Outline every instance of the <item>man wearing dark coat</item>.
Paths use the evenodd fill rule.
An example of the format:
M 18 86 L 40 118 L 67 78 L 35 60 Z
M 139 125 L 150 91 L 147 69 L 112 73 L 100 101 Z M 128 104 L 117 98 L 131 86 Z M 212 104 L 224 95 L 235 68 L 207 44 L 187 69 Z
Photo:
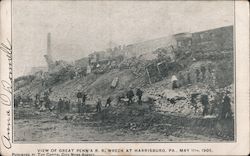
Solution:
M 128 105 L 132 104 L 133 100 L 134 94 L 132 89 L 130 89 L 127 93 L 127 97 L 129 100 L 128 101 Z
M 136 94 L 138 98 L 138 104 L 141 105 L 142 104 L 142 100 L 141 102 L 143 91 L 139 88 L 137 88 Z
M 107 99 L 105 107 L 109 107 L 111 104 L 111 97 L 107 97 L 109 98 Z
M 231 116 L 232 113 L 231 108 L 231 103 L 230 105 L 231 100 L 229 96 L 228 97 L 229 92 L 226 92 L 224 97 L 222 105 L 222 109 L 221 118 L 224 119 L 225 119 Z
M 76 95 L 77 97 L 77 103 L 78 109 L 78 113 L 81 113 L 81 108 L 83 95 L 82 92 L 78 91 Z
M 63 100 L 60 98 L 58 102 L 58 107 L 57 105 L 58 109 L 57 107 L 58 111 L 58 113 L 62 113 L 63 111 L 63 107 L 64 103 L 63 105 Z
M 201 102 L 203 106 L 203 114 L 202 112 L 203 116 L 208 115 L 209 103 L 208 99 L 208 95 L 207 94 L 203 94 L 202 96 L 201 94 Z

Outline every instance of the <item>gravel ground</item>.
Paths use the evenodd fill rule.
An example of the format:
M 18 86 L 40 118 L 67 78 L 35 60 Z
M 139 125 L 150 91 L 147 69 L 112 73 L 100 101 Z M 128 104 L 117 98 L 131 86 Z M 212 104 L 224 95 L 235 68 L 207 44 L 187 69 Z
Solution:
M 129 123 L 111 123 L 101 120 L 87 120 L 83 118 L 80 118 L 80 121 L 68 120 L 63 120 L 55 114 L 50 112 L 38 112 L 33 109 L 35 108 L 19 108 L 15 110 L 14 131 L 14 142 L 73 142 L 96 141 L 124 141 L 135 142 L 146 141 L 177 142 L 215 142 L 228 141 L 228 139 L 213 136 L 208 134 L 204 135 L 199 133 L 193 133 L 193 131 L 186 127 L 180 127 L 166 123 L 153 126 L 149 128 L 143 129 L 139 129 L 123 128 Z

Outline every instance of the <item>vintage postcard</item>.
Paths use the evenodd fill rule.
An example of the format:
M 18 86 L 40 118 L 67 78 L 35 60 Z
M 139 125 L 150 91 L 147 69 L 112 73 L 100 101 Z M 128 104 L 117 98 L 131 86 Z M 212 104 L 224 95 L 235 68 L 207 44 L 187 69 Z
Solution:
M 185 0 L 173 1 L 169 0 L 163 1 L 135 1 L 107 0 L 103 1 L 73 0 L 1 0 L 0 4 L 1 8 L 1 24 L 0 91 L 1 131 L 0 154 L 6 156 L 71 156 L 138 155 L 249 155 L 249 5 L 247 1 L 193 1 Z

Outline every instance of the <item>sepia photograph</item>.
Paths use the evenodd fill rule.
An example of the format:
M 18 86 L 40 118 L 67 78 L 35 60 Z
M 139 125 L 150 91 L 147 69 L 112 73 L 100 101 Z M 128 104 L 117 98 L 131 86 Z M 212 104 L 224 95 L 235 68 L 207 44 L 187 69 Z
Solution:
M 234 142 L 238 139 L 236 133 L 235 74 L 235 1 L 111 1 L 49 0 L 12 0 L 12 38 L 13 60 L 13 143 L 64 143 L 113 142 L 182 143 L 209 143 Z

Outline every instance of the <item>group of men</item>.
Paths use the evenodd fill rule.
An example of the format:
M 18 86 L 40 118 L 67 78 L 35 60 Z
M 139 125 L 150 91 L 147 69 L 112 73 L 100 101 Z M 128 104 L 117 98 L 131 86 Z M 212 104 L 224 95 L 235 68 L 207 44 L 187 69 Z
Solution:
M 60 98 L 58 102 L 58 110 L 57 108 L 58 112 L 59 113 L 68 112 L 66 113 L 70 112 L 70 100 L 68 98 L 64 97 L 65 98 Z
M 225 90 L 224 95 L 220 95 L 219 92 L 216 96 L 215 94 L 215 100 L 212 100 L 210 105 L 209 98 L 209 97 L 207 93 L 203 93 L 201 96 L 200 101 L 203 107 L 203 108 L 202 116 L 211 115 L 215 113 L 214 111 L 216 107 L 218 110 L 218 114 L 221 119 L 223 119 L 230 118 L 232 115 L 231 104 L 231 100 L 229 96 L 230 92 Z M 197 96 L 198 98 L 199 93 L 197 93 L 191 95 L 191 105 L 195 108 L 195 112 L 196 112 L 198 108 L 196 100 Z
M 87 96 L 87 94 L 83 91 L 82 93 L 79 89 L 76 95 L 77 97 L 78 112 L 79 113 L 83 113 L 86 100 Z
M 130 105 L 134 102 L 133 99 L 135 96 L 136 95 L 138 99 L 138 104 L 141 105 L 142 103 L 142 99 L 143 91 L 139 88 L 136 89 L 136 93 L 134 95 L 134 92 L 131 86 L 130 89 L 126 92 L 126 96 L 128 100 L 128 105 Z M 96 103 L 96 112 L 101 112 L 102 108 L 102 102 L 101 97 L 98 97 Z M 107 107 L 111 106 L 112 98 L 109 96 L 106 100 L 105 108 L 106 107 Z M 119 98 L 118 101 L 120 101 Z
M 35 107 L 38 108 L 49 109 L 50 111 L 51 107 L 51 102 L 49 98 L 50 93 L 52 92 L 50 88 L 49 90 L 44 92 L 45 93 L 39 94 L 37 93 L 35 96 Z
M 138 104 L 141 105 L 142 103 L 142 99 L 143 91 L 139 88 L 136 89 L 136 93 L 134 95 L 134 92 L 131 86 L 130 89 L 127 91 L 126 96 L 128 100 L 128 105 L 130 105 L 134 102 L 133 99 L 135 96 L 136 95 L 138 99 Z M 96 112 L 101 112 L 102 108 L 102 102 L 101 97 L 98 97 L 96 103 Z M 105 108 L 106 107 L 107 107 L 111 106 L 112 98 L 109 96 L 106 100 Z
M 131 105 L 133 103 L 133 99 L 135 95 L 133 90 L 131 87 L 130 89 L 127 93 L 126 95 L 128 99 L 128 105 Z M 143 91 L 139 88 L 137 88 L 136 91 L 136 95 L 138 98 L 138 104 L 141 105 L 142 103 L 142 99 Z
M 102 104 L 101 99 L 102 98 L 98 97 L 96 103 L 96 112 L 101 112 L 102 108 Z M 105 107 L 110 107 L 111 105 L 112 100 L 110 96 L 106 99 L 106 102 Z

